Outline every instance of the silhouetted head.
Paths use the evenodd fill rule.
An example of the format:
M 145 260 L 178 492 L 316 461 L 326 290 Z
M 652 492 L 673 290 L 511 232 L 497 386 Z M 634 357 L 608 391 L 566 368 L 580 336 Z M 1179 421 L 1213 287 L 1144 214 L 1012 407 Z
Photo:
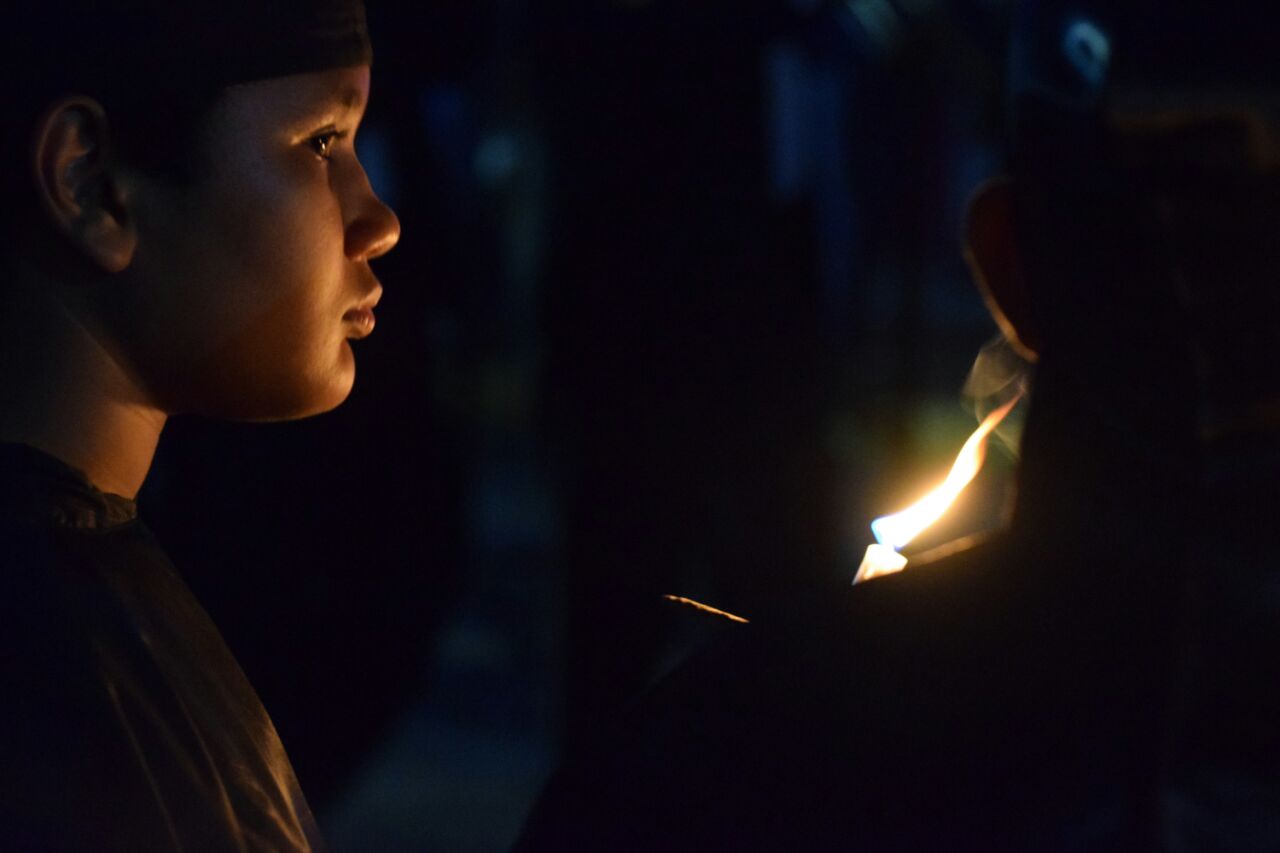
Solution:
M 971 259 L 999 320 L 1009 335 L 1102 398 L 1125 394 L 1168 408 L 1168 398 L 1184 399 L 1205 436 L 1280 425 L 1280 362 L 1271 351 L 1280 333 L 1280 191 L 1280 52 L 1275 50 L 1272 4 L 1168 0 L 1034 0 L 1020 4 L 1015 16 L 1009 78 L 1010 178 L 985 186 L 972 205 L 968 235 Z

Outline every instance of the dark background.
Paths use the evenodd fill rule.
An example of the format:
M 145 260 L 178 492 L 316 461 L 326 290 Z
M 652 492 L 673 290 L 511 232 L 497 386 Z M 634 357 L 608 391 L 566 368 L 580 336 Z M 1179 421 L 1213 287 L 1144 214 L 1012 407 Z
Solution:
M 901 507 L 939 479 L 975 422 L 958 393 L 978 348 L 996 332 L 963 270 L 958 236 L 965 199 L 982 178 L 999 172 L 1001 60 L 1006 4 L 1000 0 L 569 0 L 369 3 L 376 60 L 372 101 L 358 144 L 375 186 L 402 218 L 403 241 L 376 266 L 386 288 L 376 335 L 356 345 L 359 374 L 352 398 L 335 413 L 291 425 L 227 425 L 175 418 L 166 433 L 140 507 L 218 623 L 270 710 L 336 851 L 499 850 L 509 844 L 557 757 L 596 721 L 681 659 L 699 639 L 660 597 L 680 593 L 752 618 L 765 615 L 798 590 L 848 582 L 869 539 L 869 519 Z M 998 524 L 1012 458 L 998 451 L 960 507 L 924 539 L 937 540 Z

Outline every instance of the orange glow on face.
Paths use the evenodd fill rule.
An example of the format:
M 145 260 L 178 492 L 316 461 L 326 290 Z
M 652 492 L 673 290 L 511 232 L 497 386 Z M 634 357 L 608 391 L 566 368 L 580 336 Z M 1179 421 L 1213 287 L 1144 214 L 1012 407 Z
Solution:
M 946 512 L 977 474 L 985 461 L 987 441 L 991 433 L 1016 405 L 1021 396 L 1017 396 L 989 414 L 964 444 L 944 482 L 909 507 L 899 512 L 876 519 L 870 526 L 879 544 L 898 550 L 905 546 Z

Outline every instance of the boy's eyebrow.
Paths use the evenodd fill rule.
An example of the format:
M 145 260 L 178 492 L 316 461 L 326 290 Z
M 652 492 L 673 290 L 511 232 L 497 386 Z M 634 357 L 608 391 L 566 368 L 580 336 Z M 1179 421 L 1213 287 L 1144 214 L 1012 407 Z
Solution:
M 363 105 L 364 101 L 364 93 L 356 87 L 347 87 L 340 94 L 339 99 L 343 106 L 349 109 L 356 109 Z
M 332 119 L 344 115 L 354 115 L 362 113 L 366 102 L 366 94 L 360 86 L 339 84 L 332 86 L 315 86 L 283 107 L 292 117 L 288 120 L 300 123 L 310 123 L 323 119 Z

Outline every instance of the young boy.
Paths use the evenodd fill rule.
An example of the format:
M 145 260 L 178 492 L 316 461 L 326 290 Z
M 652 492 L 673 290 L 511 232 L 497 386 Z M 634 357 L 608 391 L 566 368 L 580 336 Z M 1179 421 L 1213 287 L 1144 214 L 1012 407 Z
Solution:
M 323 844 L 271 721 L 215 629 L 137 517 L 134 503 L 168 416 L 182 412 L 244 420 L 293 419 L 327 411 L 345 400 L 356 374 L 350 341 L 370 334 L 381 286 L 368 265 L 398 241 L 399 222 L 373 193 L 352 145 L 369 92 L 370 47 L 360 0 L 282 3 L 242 0 L 218 3 L 216 15 L 183 0 L 22 0 L 7 12 L 3 46 L 15 92 L 0 121 L 5 230 L 0 305 L 9 323 L 0 344 L 0 569 L 5 591 L 0 612 L 0 848 L 51 850 L 312 850 Z

